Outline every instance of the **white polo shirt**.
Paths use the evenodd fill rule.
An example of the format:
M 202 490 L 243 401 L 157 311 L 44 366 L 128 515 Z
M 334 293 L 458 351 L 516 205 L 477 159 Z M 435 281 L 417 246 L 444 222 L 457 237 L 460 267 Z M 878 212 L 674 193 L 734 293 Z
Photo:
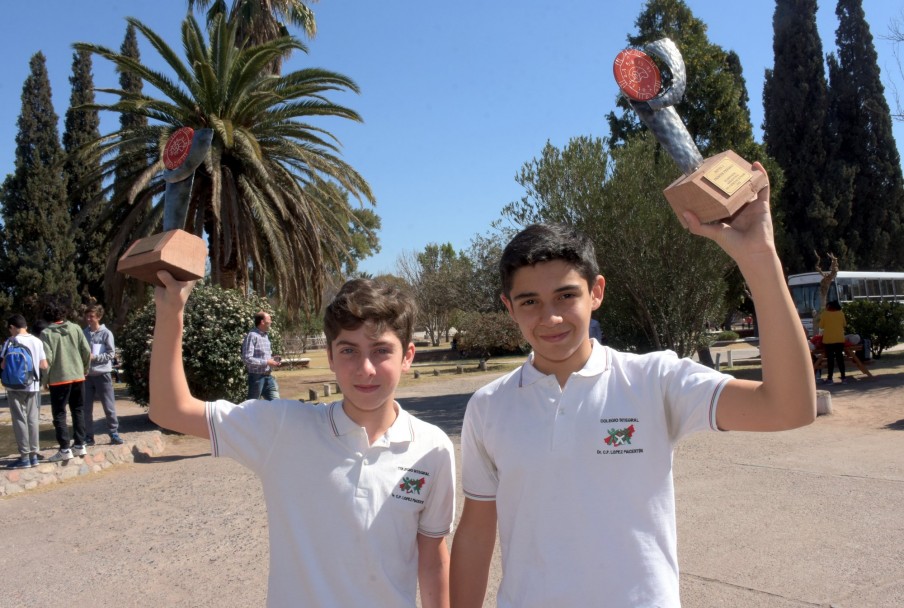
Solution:
M 441 429 L 413 417 L 398 406 L 398 417 L 385 434 L 370 446 L 365 430 L 348 418 L 339 402 L 324 406 L 285 400 L 267 401 L 255 400 L 236 405 L 222 400 L 206 404 L 213 456 L 230 456 L 254 471 L 261 479 L 268 513 L 270 550 L 268 607 L 322 606 L 415 606 L 417 579 L 417 533 L 437 538 L 450 533 L 454 514 L 454 450 L 448 437 Z
M 665 351 L 641 356 L 616 352 L 594 341 L 591 357 L 583 369 L 572 375 L 561 389 L 554 375 L 542 375 L 529 361 L 520 368 L 475 392 L 468 405 L 462 431 L 462 482 L 465 495 L 474 500 L 496 500 L 503 564 L 503 577 L 497 599 L 499 607 L 600 606 L 679 606 L 674 489 L 672 477 L 672 450 L 679 439 L 696 430 L 715 429 L 715 407 L 722 387 L 730 377 Z

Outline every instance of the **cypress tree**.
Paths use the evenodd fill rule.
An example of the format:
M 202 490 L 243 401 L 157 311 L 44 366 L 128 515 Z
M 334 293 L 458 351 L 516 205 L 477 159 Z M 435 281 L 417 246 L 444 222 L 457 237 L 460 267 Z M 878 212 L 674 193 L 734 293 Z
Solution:
M 71 237 L 64 168 L 64 154 L 59 142 L 58 117 L 52 105 L 50 85 L 44 55 L 39 52 L 30 59 L 30 74 L 25 81 L 21 98 L 22 105 L 16 138 L 15 171 L 6 178 L 0 191 L 5 233 L 5 255 L 3 272 L 13 308 L 34 318 L 40 308 L 40 296 L 50 293 L 66 296 L 75 301 L 76 281 L 73 261 L 75 249 Z
M 104 284 L 107 299 L 117 312 L 117 323 L 122 322 L 131 307 L 139 307 L 146 301 L 148 294 L 144 286 L 135 281 L 126 281 L 125 277 L 115 271 L 116 261 L 134 239 L 132 235 L 135 231 L 117 233 L 119 238 L 110 237 L 109 254 Z M 117 201 L 134 197 L 127 185 L 133 181 L 133 177 L 145 171 L 151 163 L 156 151 L 125 142 L 119 149 L 119 155 L 128 161 L 117 163 L 112 189 L 112 198 Z M 151 200 L 133 200 L 128 210 L 112 218 L 114 227 L 120 227 L 127 222 L 138 228 L 146 221 L 151 205 Z M 135 27 L 129 23 L 120 50 L 122 54 L 140 63 L 140 54 Z M 142 93 L 143 81 L 141 77 L 129 71 L 121 71 L 119 75 L 119 89 L 137 97 Z M 119 117 L 121 131 L 145 128 L 148 123 L 144 116 L 121 112 Z M 120 205 L 114 205 L 118 209 L 125 209 Z
M 75 267 L 79 288 L 82 293 L 103 301 L 103 275 L 106 263 L 107 249 L 105 234 L 109 227 L 98 226 L 102 207 L 99 203 L 101 184 L 98 178 L 100 163 L 97 157 L 92 158 L 80 152 L 83 146 L 100 138 L 98 110 L 84 109 L 80 106 L 95 103 L 91 54 L 85 51 L 77 51 L 73 54 L 70 105 L 66 113 L 63 143 L 66 154 L 65 168 L 68 180 L 69 213 L 76 222 L 73 232 L 75 247 Z
M 849 220 L 845 233 L 858 268 L 879 270 L 904 268 L 904 248 L 901 244 L 904 215 L 904 186 L 899 155 L 892 132 L 892 118 L 881 81 L 877 55 L 860 0 L 839 0 L 836 7 L 839 24 L 836 34 L 837 57 L 829 56 L 831 112 L 830 119 L 834 140 L 834 164 L 845 169 L 851 189 L 847 214 Z
M 784 243 L 783 259 L 791 272 L 800 272 L 813 263 L 814 251 L 827 252 L 835 229 L 834 210 L 824 199 L 823 189 L 826 172 L 825 125 L 827 94 L 822 49 L 816 23 L 817 0 L 777 0 L 773 20 L 774 67 L 766 72 L 763 95 L 764 109 L 764 139 L 767 151 L 777 162 L 784 172 L 785 182 L 781 192 L 774 194 L 776 205 L 782 209 L 786 239 Z

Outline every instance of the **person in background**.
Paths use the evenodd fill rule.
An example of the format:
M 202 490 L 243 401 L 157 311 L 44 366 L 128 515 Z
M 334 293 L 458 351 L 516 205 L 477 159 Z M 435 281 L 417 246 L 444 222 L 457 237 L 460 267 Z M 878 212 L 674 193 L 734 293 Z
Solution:
M 10 337 L 4 344 L 0 352 L 1 366 L 5 367 L 7 353 L 11 342 L 16 342 L 28 349 L 32 363 L 33 382 L 21 389 L 7 388 L 7 401 L 11 416 L 13 429 L 20 457 L 7 467 L 13 469 L 29 468 L 38 465 L 39 439 L 40 385 L 41 370 L 46 370 L 48 366 L 42 341 L 27 332 L 25 318 L 20 314 L 14 314 L 7 320 Z
M 832 385 L 835 365 L 837 361 L 841 382 L 846 384 L 846 373 L 844 359 L 845 333 L 846 319 L 840 305 L 837 301 L 827 302 L 826 308 L 819 317 L 819 327 L 822 332 L 822 343 L 826 351 L 827 365 L 827 377 L 821 382 Z
M 91 446 L 95 445 L 93 418 L 93 409 L 95 397 L 99 398 L 105 414 L 108 433 L 112 444 L 122 445 L 123 441 L 118 432 L 119 425 L 116 410 L 112 374 L 115 351 L 114 335 L 106 326 L 101 324 L 104 314 L 104 308 L 98 304 L 90 304 L 85 311 L 85 323 L 84 334 L 91 348 L 90 365 L 84 386 L 86 445 Z
M 245 337 L 242 348 L 242 359 L 248 372 L 248 392 L 247 399 L 251 400 L 256 399 L 272 400 L 280 398 L 278 386 L 275 379 L 272 375 L 272 369 L 280 366 L 280 360 L 272 355 L 271 344 L 268 333 L 272 323 L 272 318 L 268 313 L 261 311 L 254 316 L 254 328 Z
M 53 421 L 59 448 L 58 453 L 50 457 L 46 462 L 61 462 L 70 460 L 74 456 L 86 456 L 83 384 L 89 368 L 91 350 L 83 332 L 79 326 L 67 320 L 70 308 L 64 298 L 50 296 L 47 301 L 42 315 L 48 326 L 41 335 L 49 367 L 43 383 L 49 387 Z M 70 447 L 70 438 L 66 418 L 66 408 L 67 402 L 72 419 L 74 444 Z

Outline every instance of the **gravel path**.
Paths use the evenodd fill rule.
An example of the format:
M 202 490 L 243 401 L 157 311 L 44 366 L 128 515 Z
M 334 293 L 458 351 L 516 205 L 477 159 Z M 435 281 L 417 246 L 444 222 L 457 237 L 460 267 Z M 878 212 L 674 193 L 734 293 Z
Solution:
M 728 606 L 738 608 L 825 606 L 896 607 L 904 606 L 904 521 L 901 517 L 904 490 L 904 372 L 832 389 L 834 413 L 799 431 L 766 435 L 738 434 L 698 434 L 680 445 L 676 457 L 680 560 L 684 606 Z M 121 466 L 98 475 L 0 500 L 4 550 L 0 556 L 0 607 L 42 607 L 65 603 L 77 605 L 240 607 L 264 605 L 268 554 L 264 509 L 258 480 L 232 461 L 211 458 L 207 441 L 170 435 L 167 453 L 148 462 Z M 465 376 L 452 382 L 427 384 L 399 393 L 403 407 L 447 429 L 456 444 L 467 397 L 491 377 Z M 142 410 L 122 401 L 121 415 L 138 423 Z M 492 585 L 499 584 L 497 560 Z

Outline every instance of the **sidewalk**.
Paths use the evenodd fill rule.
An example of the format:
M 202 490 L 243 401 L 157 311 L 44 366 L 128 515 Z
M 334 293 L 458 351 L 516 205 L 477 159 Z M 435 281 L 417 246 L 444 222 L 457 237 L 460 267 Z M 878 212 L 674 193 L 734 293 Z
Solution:
M 675 469 L 682 595 L 685 607 L 780 608 L 827 606 L 858 608 L 899 608 L 904 605 L 904 421 L 904 375 L 904 371 L 832 389 L 834 415 L 821 418 L 805 429 L 775 434 L 706 433 L 693 436 L 677 447 Z M 0 606 L 43 607 L 61 602 L 134 606 L 246 607 L 264 605 L 268 554 L 265 511 L 258 480 L 231 460 L 210 458 L 207 441 L 168 435 L 166 453 L 143 462 L 119 466 L 101 474 L 0 500 L 5 552 L 0 553 L 0 568 L 7 572 L 47 573 L 30 577 L 7 575 L 0 583 Z M 405 408 L 448 429 L 458 450 L 461 417 L 469 395 L 489 378 L 467 376 L 452 383 L 427 384 L 404 390 L 399 399 Z M 493 595 L 500 576 L 497 548 L 486 606 L 495 607 Z

